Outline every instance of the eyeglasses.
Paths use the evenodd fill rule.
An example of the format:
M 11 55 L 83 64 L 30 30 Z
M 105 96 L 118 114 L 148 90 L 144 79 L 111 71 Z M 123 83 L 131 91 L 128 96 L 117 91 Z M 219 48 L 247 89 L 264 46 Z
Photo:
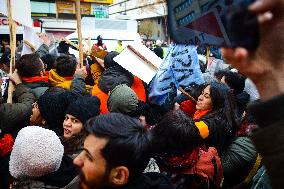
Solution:
M 47 67 L 47 64 L 43 64 L 43 68 L 41 69 L 40 70 L 40 71 L 44 71 Z

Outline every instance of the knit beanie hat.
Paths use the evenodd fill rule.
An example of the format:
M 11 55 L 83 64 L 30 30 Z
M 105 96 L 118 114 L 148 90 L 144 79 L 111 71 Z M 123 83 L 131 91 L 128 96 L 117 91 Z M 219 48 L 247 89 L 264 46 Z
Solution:
M 62 92 L 47 92 L 45 93 L 41 96 L 40 97 L 38 101 L 38 105 L 41 115 L 42 118 L 46 120 L 47 124 L 50 128 L 50 129 L 54 131 L 60 136 L 63 134 L 63 129 L 62 125 L 65 117 L 66 111 L 66 110 L 71 102 L 76 101 L 77 97 L 78 96 L 69 91 L 66 91 Z
M 104 58 L 104 63 L 105 69 L 107 69 L 113 66 L 115 66 L 119 65 L 118 63 L 113 60 L 113 58 L 115 58 L 118 54 L 119 56 L 119 53 L 115 51 L 111 51 L 113 52 L 109 52 Z
M 82 97 L 71 103 L 68 107 L 66 111 L 66 114 L 69 114 L 75 117 L 80 120 L 84 125 L 86 121 L 92 117 L 96 116 L 100 114 L 100 101 L 97 97 L 93 96 L 95 97 Z
M 125 114 L 130 114 L 136 110 L 138 106 L 138 98 L 135 92 L 129 87 L 125 84 L 122 84 L 117 86 L 110 92 L 107 103 L 108 108 L 110 112 L 113 112 Z
M 29 177 L 40 177 L 49 173 L 57 171 L 60 167 L 64 151 L 64 148 L 60 141 L 59 137 L 53 131 L 36 126 L 29 126 L 20 130 L 15 140 L 14 146 L 10 156 L 9 167 L 10 174 L 14 177 L 19 179 Z

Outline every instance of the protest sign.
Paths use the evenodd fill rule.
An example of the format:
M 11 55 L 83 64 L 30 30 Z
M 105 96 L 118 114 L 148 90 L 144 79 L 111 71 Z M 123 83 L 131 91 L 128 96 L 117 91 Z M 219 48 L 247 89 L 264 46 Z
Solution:
M 43 44 L 42 38 L 41 40 L 38 35 L 32 28 L 24 26 L 23 39 L 24 41 L 23 46 L 22 55 L 27 54 L 35 53 L 32 51 L 36 50 L 35 51 Z
M 153 52 L 141 43 L 134 43 L 132 44 L 127 46 L 119 55 L 114 58 L 115 63 L 116 62 L 136 76 L 143 80 L 144 82 L 149 83 L 152 79 L 153 77 L 156 73 L 158 68 L 162 62 L 162 59 L 161 59 Z
M 33 23 L 31 17 L 31 9 L 30 0 L 20 0 L 22 1 L 16 0 L 11 0 L 11 8 L 13 13 L 12 15 L 12 19 L 17 22 L 25 26 L 27 26 L 32 27 Z M 3 15 L 8 16 L 8 11 L 7 0 L 0 0 L 0 13 L 5 14 Z
M 157 73 L 153 79 L 150 85 L 150 91 L 149 98 L 150 102 L 159 105 L 161 105 L 175 96 L 177 91 L 177 89 L 186 87 L 193 83 L 200 84 L 204 83 L 201 72 L 198 59 L 198 55 L 196 49 L 196 47 L 189 45 L 174 44 L 169 49 L 166 56 L 163 61 Z

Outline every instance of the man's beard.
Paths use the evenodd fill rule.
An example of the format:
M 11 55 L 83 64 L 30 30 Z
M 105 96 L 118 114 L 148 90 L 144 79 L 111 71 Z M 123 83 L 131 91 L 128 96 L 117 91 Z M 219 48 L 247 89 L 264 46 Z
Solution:
M 78 170 L 80 178 L 80 182 L 79 187 L 81 189 L 104 189 L 109 188 L 109 179 L 108 181 L 110 171 L 108 170 L 105 171 L 104 175 L 103 175 L 101 180 L 99 182 L 95 181 L 87 181 L 84 174 L 81 170 Z

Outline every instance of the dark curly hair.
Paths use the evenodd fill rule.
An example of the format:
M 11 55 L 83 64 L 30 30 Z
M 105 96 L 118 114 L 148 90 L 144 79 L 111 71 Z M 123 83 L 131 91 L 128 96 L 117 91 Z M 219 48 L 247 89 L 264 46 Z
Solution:
M 65 77 L 73 76 L 76 70 L 77 64 L 78 64 L 76 58 L 74 56 L 68 55 L 62 55 L 56 59 L 56 71 L 60 76 Z

